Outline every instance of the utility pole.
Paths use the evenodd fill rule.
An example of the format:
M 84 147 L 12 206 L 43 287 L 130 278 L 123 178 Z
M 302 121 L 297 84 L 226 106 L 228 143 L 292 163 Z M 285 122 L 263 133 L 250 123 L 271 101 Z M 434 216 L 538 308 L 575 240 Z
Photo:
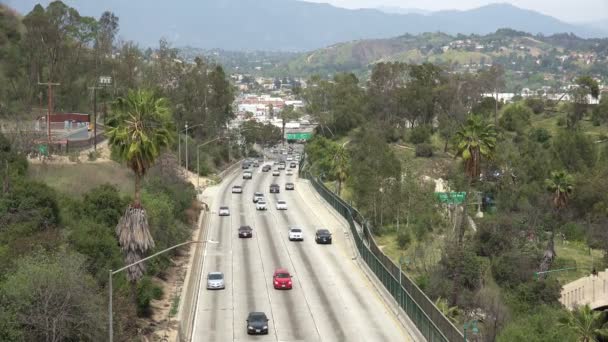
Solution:
M 47 132 L 48 144 L 49 144 L 48 148 L 50 148 L 51 138 L 51 126 L 50 117 L 53 111 L 53 92 L 52 87 L 54 86 L 58 86 L 61 84 L 59 83 L 53 83 L 49 81 L 49 82 L 44 83 L 38 82 L 38 85 L 41 85 L 48 86 L 47 94 L 48 98 L 48 102 L 47 123 Z
M 96 150 L 97 142 L 97 93 L 97 89 L 102 89 L 102 87 L 98 87 L 94 86 L 95 87 L 89 87 L 89 89 L 93 90 L 93 125 L 94 145 L 94 150 L 96 153 L 97 149 Z M 89 125 L 91 121 L 89 118 Z

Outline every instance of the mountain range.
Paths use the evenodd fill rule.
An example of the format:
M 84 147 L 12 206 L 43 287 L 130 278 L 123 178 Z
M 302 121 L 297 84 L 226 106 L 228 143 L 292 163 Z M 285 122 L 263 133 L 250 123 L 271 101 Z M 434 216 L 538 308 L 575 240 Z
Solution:
M 161 36 L 167 39 L 175 46 L 191 46 L 203 48 L 219 48 L 229 50 L 308 51 L 341 42 L 374 38 L 387 38 L 401 35 L 440 31 L 449 34 L 487 34 L 501 28 L 510 28 L 535 34 L 572 33 L 584 37 L 608 37 L 608 31 L 599 26 L 573 25 L 534 11 L 526 10 L 507 4 L 494 4 L 467 11 L 443 11 L 426 14 L 414 13 L 397 14 L 375 9 L 358 9 L 354 10 L 335 7 L 328 4 L 289 0 L 184 0 L 176 1 L 154 0 L 115 0 L 93 1 L 65 0 L 65 3 L 77 9 L 81 14 L 98 17 L 105 10 L 113 11 L 120 19 L 120 38 L 127 40 L 133 40 L 145 47 L 156 47 Z M 48 3 L 48 0 L 9 0 L 8 4 L 24 14 L 30 11 L 36 2 Z

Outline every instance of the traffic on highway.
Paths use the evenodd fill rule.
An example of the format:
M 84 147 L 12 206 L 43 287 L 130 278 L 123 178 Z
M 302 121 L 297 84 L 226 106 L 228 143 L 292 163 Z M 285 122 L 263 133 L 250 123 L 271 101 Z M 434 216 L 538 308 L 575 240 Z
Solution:
M 385 301 L 354 259 L 356 253 L 348 240 L 345 222 L 322 202 L 305 180 L 298 179 L 298 164 L 303 151 L 302 146 L 296 145 L 290 149 L 278 147 L 264 150 L 263 157 L 244 161 L 240 168 L 211 190 L 213 201 L 207 238 L 220 243 L 206 246 L 202 277 L 197 305 L 193 341 L 407 341 L 414 340 L 395 315 L 390 303 Z

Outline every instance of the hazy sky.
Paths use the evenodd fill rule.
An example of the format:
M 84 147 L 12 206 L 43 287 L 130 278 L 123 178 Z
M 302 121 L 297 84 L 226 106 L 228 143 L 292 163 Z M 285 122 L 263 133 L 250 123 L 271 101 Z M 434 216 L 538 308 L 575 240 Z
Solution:
M 415 0 L 305 0 L 312 2 L 320 2 L 329 3 L 336 6 L 348 8 L 364 8 L 368 7 L 372 8 L 384 6 L 393 6 L 405 8 L 414 8 L 434 11 L 438 10 L 453 9 L 465 10 L 482 6 L 487 4 L 499 2 L 507 2 L 519 7 L 534 10 L 557 18 L 569 22 L 578 22 L 593 21 L 601 19 L 608 20 L 608 0 L 504 0 L 500 1 L 484 0 L 429 0 L 425 1 Z

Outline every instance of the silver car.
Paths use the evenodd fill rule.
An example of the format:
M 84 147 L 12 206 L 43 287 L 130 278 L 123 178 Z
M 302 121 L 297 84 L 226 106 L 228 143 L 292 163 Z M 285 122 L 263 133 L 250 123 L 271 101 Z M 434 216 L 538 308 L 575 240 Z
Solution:
M 210 272 L 209 274 L 208 272 L 207 283 L 207 289 L 225 289 L 225 287 L 224 276 L 222 272 Z

